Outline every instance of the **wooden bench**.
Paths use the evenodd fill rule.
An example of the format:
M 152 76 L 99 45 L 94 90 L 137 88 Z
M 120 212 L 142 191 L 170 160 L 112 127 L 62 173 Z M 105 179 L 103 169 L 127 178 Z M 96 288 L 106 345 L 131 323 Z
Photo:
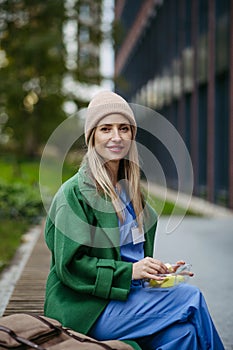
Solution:
M 47 276 L 49 271 L 50 257 L 50 253 L 44 241 L 43 230 L 43 226 L 42 224 L 41 232 L 37 242 L 36 243 L 28 260 L 11 296 L 7 306 L 4 312 L 4 316 L 15 313 L 19 313 L 30 312 L 30 313 L 43 315 L 44 295 L 45 291 L 45 287 Z

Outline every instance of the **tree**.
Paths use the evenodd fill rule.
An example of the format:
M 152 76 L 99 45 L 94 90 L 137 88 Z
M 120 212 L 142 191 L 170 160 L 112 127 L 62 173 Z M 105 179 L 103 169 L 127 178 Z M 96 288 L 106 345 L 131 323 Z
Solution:
M 36 154 L 39 145 L 46 140 L 53 130 L 66 116 L 62 108 L 65 97 L 61 94 L 63 74 L 66 70 L 65 63 L 65 52 L 62 33 L 64 17 L 64 1 L 60 0 L 2 0 L 0 12 L 0 90 L 0 115 L 7 115 L 8 119 L 5 125 L 5 131 L 14 141 L 14 145 L 20 152 L 31 156 Z
M 88 88 L 91 84 L 101 84 L 99 50 L 103 38 L 101 26 L 102 6 L 103 0 L 92 1 L 88 0 L 0 0 L 0 132 L 0 144 L 1 142 L 1 129 L 10 139 L 9 145 L 22 154 L 33 156 L 37 153 L 38 147 L 46 141 L 53 131 L 67 116 L 64 110 L 64 102 L 71 101 L 76 104 L 78 109 L 86 106 L 88 102 L 79 92 L 78 85 L 84 85 Z M 64 40 L 64 29 L 68 21 L 74 21 L 77 25 L 77 31 L 74 38 L 69 37 L 73 44 L 77 44 L 78 49 L 73 58 L 71 66 L 69 66 L 69 54 L 67 46 Z M 65 88 L 65 82 L 67 77 L 77 83 L 74 88 L 70 90 Z

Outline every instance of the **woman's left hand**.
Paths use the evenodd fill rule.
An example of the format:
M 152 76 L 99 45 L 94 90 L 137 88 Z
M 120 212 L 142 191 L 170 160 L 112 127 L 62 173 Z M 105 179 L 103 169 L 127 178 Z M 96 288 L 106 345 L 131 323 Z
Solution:
M 152 279 L 159 280 L 163 279 L 158 275 L 160 274 L 164 274 L 168 273 L 168 270 L 164 263 L 159 260 L 149 257 L 147 257 L 135 263 L 133 263 L 133 268 L 132 279 Z

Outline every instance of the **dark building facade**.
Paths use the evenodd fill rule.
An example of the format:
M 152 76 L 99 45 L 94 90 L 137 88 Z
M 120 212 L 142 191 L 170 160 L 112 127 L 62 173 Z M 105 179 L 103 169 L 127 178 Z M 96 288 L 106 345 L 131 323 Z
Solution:
M 122 95 L 130 102 L 145 105 L 157 111 L 170 121 L 175 127 L 184 140 L 191 157 L 194 173 L 194 194 L 216 203 L 233 208 L 233 0 L 116 0 L 115 6 L 116 47 L 115 58 L 115 69 L 116 91 Z M 172 186 L 173 171 L 168 166 L 167 175 Z

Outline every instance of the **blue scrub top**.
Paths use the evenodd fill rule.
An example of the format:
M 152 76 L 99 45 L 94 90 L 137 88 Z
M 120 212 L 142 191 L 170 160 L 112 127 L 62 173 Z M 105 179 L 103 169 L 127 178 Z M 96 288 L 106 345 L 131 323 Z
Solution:
M 123 224 L 119 219 L 120 239 L 120 247 L 121 257 L 123 261 L 134 262 L 138 261 L 144 258 L 144 243 L 143 241 L 134 245 L 134 241 L 133 243 L 132 229 L 138 226 L 136 219 L 136 217 L 133 206 L 128 197 L 126 191 L 122 189 L 121 193 L 117 192 L 125 206 L 124 209 L 124 214 L 125 218 Z

